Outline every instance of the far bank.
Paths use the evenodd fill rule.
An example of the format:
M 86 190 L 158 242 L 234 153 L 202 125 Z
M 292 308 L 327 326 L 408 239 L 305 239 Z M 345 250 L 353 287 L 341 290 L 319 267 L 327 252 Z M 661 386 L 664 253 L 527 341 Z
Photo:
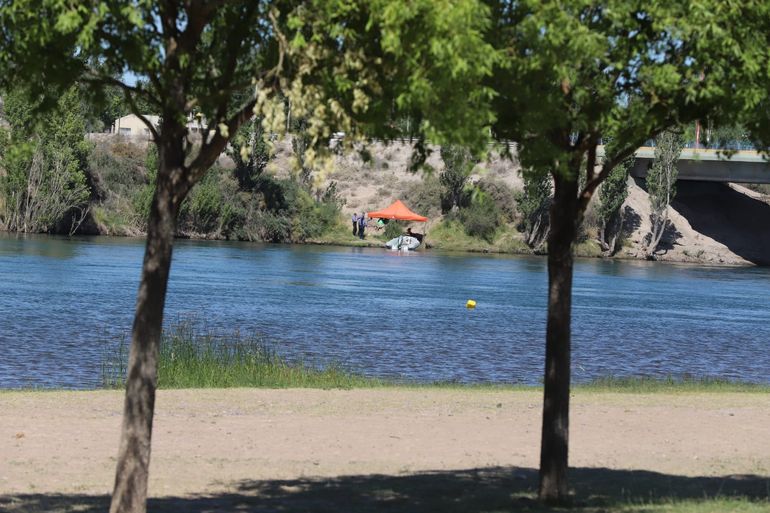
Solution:
M 293 243 L 337 244 L 355 246 L 377 246 L 410 228 L 426 235 L 426 246 L 443 250 L 512 254 L 542 254 L 546 252 L 548 196 L 537 199 L 529 190 L 515 159 L 503 158 L 492 149 L 486 159 L 476 163 L 462 183 L 450 186 L 447 169 L 436 147 L 421 172 L 408 171 L 411 149 L 408 142 L 374 143 L 360 153 L 337 156 L 330 170 L 297 169 L 291 140 L 278 141 L 260 165 L 245 163 L 230 150 L 195 188 L 180 211 L 177 235 L 182 238 Z M 625 199 L 619 209 L 623 220 L 614 237 L 615 249 L 607 250 L 607 236 L 597 203 L 590 205 L 575 248 L 576 256 L 645 259 L 715 265 L 770 265 L 770 235 L 764 227 L 770 225 L 770 206 L 763 187 L 748 188 L 734 184 L 680 182 L 669 212 L 670 224 L 651 258 L 646 247 L 651 232 L 649 199 L 643 180 L 627 179 Z M 89 146 L 83 185 L 87 198 L 81 203 L 64 208 L 56 219 L 39 217 L 36 212 L 44 212 L 44 197 L 29 204 L 38 210 L 16 212 L 11 202 L 0 197 L 0 228 L 48 233 L 126 236 L 143 236 L 152 192 L 157 157 L 152 146 L 134 144 L 131 139 L 117 136 L 99 139 Z M 351 234 L 350 216 L 384 208 L 398 198 L 413 210 L 430 218 L 427 223 L 396 223 L 382 230 L 370 225 L 363 243 Z M 27 221 L 18 223 L 20 213 Z

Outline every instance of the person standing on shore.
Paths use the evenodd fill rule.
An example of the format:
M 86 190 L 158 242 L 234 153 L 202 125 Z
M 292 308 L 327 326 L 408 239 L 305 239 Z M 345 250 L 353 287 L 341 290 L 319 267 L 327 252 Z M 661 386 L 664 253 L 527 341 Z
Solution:
M 359 218 L 358 230 L 358 234 L 360 239 L 363 240 L 365 236 L 366 220 L 366 212 L 362 212 L 361 216 Z
M 357 232 L 358 218 L 357 213 L 354 212 L 352 215 L 352 226 L 353 224 L 352 232 L 353 236 L 357 236 Z

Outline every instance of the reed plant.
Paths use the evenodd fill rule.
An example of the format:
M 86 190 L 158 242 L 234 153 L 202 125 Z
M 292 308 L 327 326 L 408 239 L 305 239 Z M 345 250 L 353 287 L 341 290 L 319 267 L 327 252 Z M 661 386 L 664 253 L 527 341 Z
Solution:
M 485 391 L 542 391 L 542 385 L 499 383 L 467 383 L 452 381 L 420 381 L 372 378 L 351 372 L 337 363 L 321 367 L 288 360 L 277 353 L 272 345 L 258 335 L 243 336 L 238 330 L 224 335 L 202 328 L 193 320 L 181 320 L 163 332 L 159 362 L 159 388 L 218 388 L 241 387 L 284 388 L 368 388 L 381 387 L 457 389 Z M 746 392 L 770 393 L 770 385 L 746 383 L 717 378 L 692 376 L 640 377 L 622 377 L 610 375 L 575 384 L 575 392 L 620 393 L 634 393 L 713 392 L 717 393 Z M 128 341 L 122 340 L 115 344 L 110 345 L 102 360 L 102 384 L 108 388 L 119 388 L 124 385 L 128 355 Z
M 167 389 L 180 388 L 219 388 L 242 387 L 285 388 L 336 388 L 375 387 L 381 384 L 379 380 L 354 374 L 335 364 L 317 367 L 300 362 L 290 362 L 278 355 L 264 339 L 256 335 L 244 336 L 238 331 L 225 335 L 220 335 L 206 329 L 200 330 L 192 321 L 181 321 L 163 332 L 161 345 L 158 374 L 158 387 Z M 114 388 L 122 387 L 124 383 L 128 350 L 127 342 L 123 340 L 106 354 L 102 366 L 102 380 L 105 387 Z

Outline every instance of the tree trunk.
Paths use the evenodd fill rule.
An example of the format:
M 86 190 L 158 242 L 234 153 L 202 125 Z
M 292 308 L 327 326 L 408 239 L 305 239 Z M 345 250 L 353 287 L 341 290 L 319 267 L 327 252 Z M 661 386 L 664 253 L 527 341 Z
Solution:
M 152 431 L 159 351 L 167 283 L 170 270 L 177 212 L 182 197 L 179 192 L 182 171 L 183 155 L 180 143 L 178 148 L 160 148 L 160 165 L 155 193 L 148 222 L 147 241 L 136 307 L 127 373 L 124 412 L 114 491 L 109 513 L 144 513 L 146 509 L 147 487 L 150 459 Z
M 555 176 L 554 200 L 550 212 L 550 231 L 548 239 L 548 266 L 549 284 L 545 366 L 543 416 L 542 427 L 539 499 L 553 504 L 565 502 L 568 496 L 568 453 L 569 421 L 571 302 L 573 267 L 572 245 L 577 233 L 579 222 L 579 212 L 577 196 L 577 173 L 570 177 Z
M 614 213 L 608 221 L 602 221 L 599 231 L 599 242 L 604 256 L 609 257 L 613 256 L 618 251 L 617 242 L 623 230 L 624 220 L 624 216 L 622 207 L 618 212 Z
M 653 213 L 652 226 L 650 236 L 650 240 L 645 251 L 645 257 L 648 259 L 654 259 L 658 247 L 668 224 L 668 206 L 666 206 L 662 214 Z

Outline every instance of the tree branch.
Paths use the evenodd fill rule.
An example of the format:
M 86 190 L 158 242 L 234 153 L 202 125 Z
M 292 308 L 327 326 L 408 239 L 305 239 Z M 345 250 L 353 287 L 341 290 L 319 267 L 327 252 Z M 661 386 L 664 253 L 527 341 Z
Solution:
M 204 29 L 212 21 L 212 16 L 223 2 L 221 1 L 214 1 L 204 2 L 199 0 L 190 2 L 186 10 L 188 23 L 184 31 L 179 38 L 179 45 L 187 52 L 191 54 L 197 44 Z
M 605 157 L 600 173 L 591 179 L 586 181 L 583 191 L 580 192 L 580 207 L 584 209 L 586 208 L 598 186 L 605 180 L 612 170 L 615 167 L 621 162 L 632 155 L 638 147 L 638 145 L 629 145 L 621 151 L 617 152 L 614 156 L 609 159 Z
M 254 116 L 254 107 L 256 104 L 256 98 L 252 98 L 237 112 L 225 123 L 227 130 L 227 136 L 224 135 L 222 130 L 218 125 L 213 136 L 210 141 L 204 140 L 200 151 L 194 160 L 190 163 L 189 168 L 191 169 L 190 178 L 191 183 L 196 183 L 224 150 L 229 140 L 238 130 L 245 123 Z
M 135 92 L 146 97 L 154 103 L 159 104 L 156 98 L 147 90 L 133 86 L 130 86 L 119 80 L 108 76 L 103 76 L 95 75 L 91 77 L 86 76 L 83 81 L 94 84 L 113 85 L 121 88 L 132 113 L 138 117 L 147 127 L 152 136 L 154 142 L 159 141 L 159 135 L 156 128 L 145 116 L 139 109 L 134 97 Z

